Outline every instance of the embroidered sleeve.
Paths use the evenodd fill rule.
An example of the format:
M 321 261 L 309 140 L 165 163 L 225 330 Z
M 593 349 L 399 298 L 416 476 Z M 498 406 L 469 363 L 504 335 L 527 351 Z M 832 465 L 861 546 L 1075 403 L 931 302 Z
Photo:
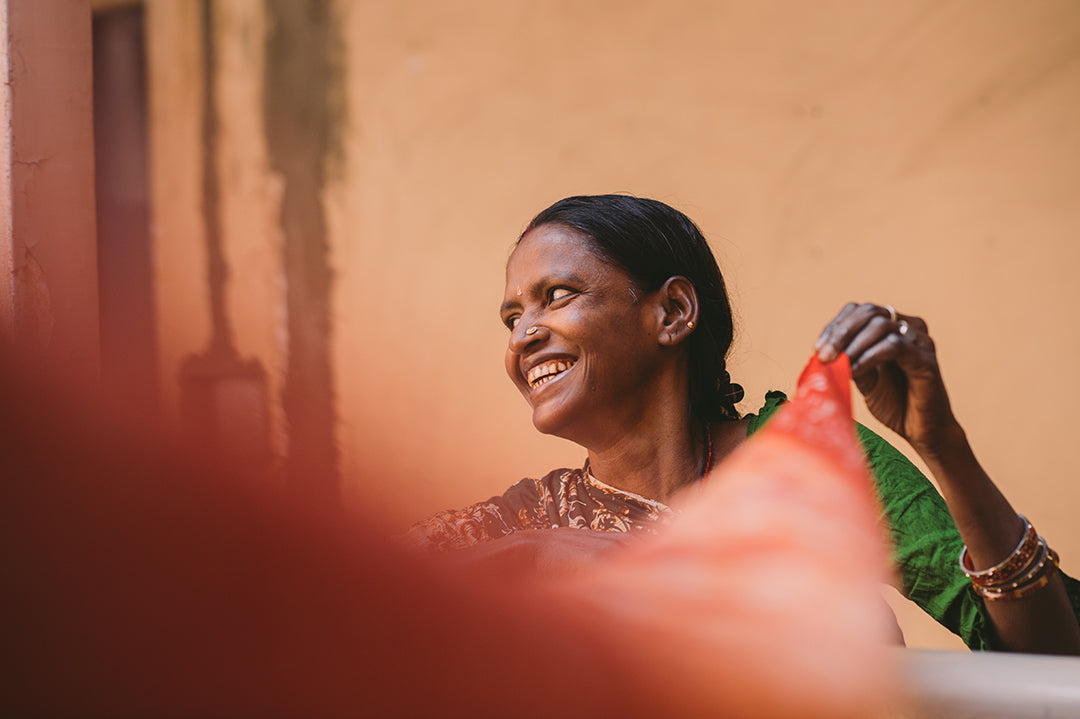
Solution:
M 461 509 L 441 511 L 413 525 L 404 536 L 405 541 L 414 546 L 431 551 L 442 551 L 463 548 L 501 537 L 515 530 L 516 526 L 513 516 L 505 516 L 501 507 L 494 500 L 478 503 Z
M 458 549 L 497 539 L 520 529 L 530 529 L 542 526 L 543 502 L 540 493 L 541 484 L 537 480 L 526 478 L 513 485 L 502 495 L 459 509 L 445 510 L 415 524 L 404 535 L 405 542 L 421 549 L 436 552 Z

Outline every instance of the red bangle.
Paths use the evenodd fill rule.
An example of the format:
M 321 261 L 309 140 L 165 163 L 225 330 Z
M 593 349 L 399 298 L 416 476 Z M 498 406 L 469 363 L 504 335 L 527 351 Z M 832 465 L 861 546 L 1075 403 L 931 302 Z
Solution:
M 987 601 L 1009 601 L 1023 599 L 1035 593 L 1048 585 L 1057 569 L 1057 554 L 1050 550 L 1050 559 L 1041 573 L 1036 576 L 1033 580 L 1014 589 L 999 592 L 976 587 L 977 593 Z
M 991 587 L 1013 581 L 1030 566 L 1040 547 L 1039 536 L 1030 522 L 1023 516 L 1019 515 L 1025 525 L 1024 535 L 1019 543 L 1012 553 L 998 564 L 986 570 L 974 571 L 966 545 L 962 549 L 959 559 L 960 567 L 966 576 L 977 586 Z

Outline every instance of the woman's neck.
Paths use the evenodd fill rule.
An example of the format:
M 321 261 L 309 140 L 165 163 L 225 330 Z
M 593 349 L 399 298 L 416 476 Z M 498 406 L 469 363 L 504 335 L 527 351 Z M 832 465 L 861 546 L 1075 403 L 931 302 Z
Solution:
M 596 479 L 616 488 L 658 501 L 665 502 L 680 489 L 701 480 L 708 469 L 716 466 L 745 439 L 747 422 L 743 420 L 708 423 L 689 416 L 675 427 L 643 428 L 624 434 L 608 446 L 589 449 L 589 470 Z
M 700 478 L 707 451 L 706 430 L 707 424 L 691 417 L 684 417 L 681 422 L 659 423 L 654 426 L 638 426 L 632 431 L 624 432 L 607 446 L 589 448 L 589 468 L 594 477 L 608 485 L 651 499 L 664 501 L 680 488 Z

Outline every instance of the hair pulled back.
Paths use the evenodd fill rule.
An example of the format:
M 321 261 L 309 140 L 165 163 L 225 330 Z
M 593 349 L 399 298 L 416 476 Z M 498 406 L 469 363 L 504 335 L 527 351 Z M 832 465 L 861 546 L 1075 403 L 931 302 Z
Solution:
M 650 292 L 660 288 L 671 276 L 684 276 L 694 286 L 699 302 L 698 325 L 688 338 L 690 407 L 692 414 L 706 420 L 738 419 L 739 415 L 734 405 L 743 399 L 743 387 L 732 383 L 726 368 L 726 356 L 733 339 L 733 318 L 725 283 L 716 260 L 701 231 L 691 219 L 681 212 L 659 201 L 621 194 L 568 197 L 543 210 L 531 221 L 518 242 L 532 229 L 545 225 L 561 225 L 579 232 L 590 242 L 599 258 L 626 272 L 643 291 Z

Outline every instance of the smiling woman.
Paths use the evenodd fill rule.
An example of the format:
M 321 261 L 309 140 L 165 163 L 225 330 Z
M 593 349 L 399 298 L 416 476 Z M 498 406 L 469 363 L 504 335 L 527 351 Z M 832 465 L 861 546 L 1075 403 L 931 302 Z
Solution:
M 664 358 L 665 345 L 655 341 L 653 325 L 654 305 L 645 293 L 636 300 L 635 282 L 627 273 L 604 262 L 580 240 L 580 235 L 557 225 L 544 225 L 528 233 L 509 261 L 507 269 L 508 296 L 503 305 L 503 317 L 511 333 L 506 354 L 506 371 L 533 408 L 533 423 L 540 432 L 560 436 L 586 446 L 615 441 L 652 409 L 665 404 L 669 373 L 655 371 Z M 670 362 L 677 362 L 681 352 L 671 352 Z
M 562 571 L 583 566 L 635 534 L 652 533 L 672 515 L 671 501 L 679 491 L 707 480 L 710 470 L 764 424 L 786 398 L 779 392 L 768 393 L 759 412 L 740 416 L 735 407 L 744 394 L 729 376 L 724 362 L 733 337 L 732 314 L 723 278 L 703 234 L 687 216 L 662 202 L 625 195 L 568 197 L 539 213 L 526 228 L 508 262 L 501 316 L 510 333 L 505 360 L 507 373 L 529 403 L 535 428 L 580 444 L 588 453 L 584 467 L 554 470 L 542 478 L 521 480 L 502 495 L 461 510 L 447 510 L 415 525 L 407 534 L 413 543 L 431 550 L 457 549 L 479 561 L 505 560 Z M 903 455 L 865 427 L 857 428 L 892 537 L 899 590 L 974 648 L 1080 654 L 1080 584 L 1057 570 L 1057 557 L 1026 520 L 1018 516 L 979 465 L 951 409 L 925 321 L 885 306 L 848 304 L 824 329 L 814 349 L 821 362 L 847 355 L 856 385 L 874 416 L 908 442 L 926 462 L 942 488 L 944 498 Z

